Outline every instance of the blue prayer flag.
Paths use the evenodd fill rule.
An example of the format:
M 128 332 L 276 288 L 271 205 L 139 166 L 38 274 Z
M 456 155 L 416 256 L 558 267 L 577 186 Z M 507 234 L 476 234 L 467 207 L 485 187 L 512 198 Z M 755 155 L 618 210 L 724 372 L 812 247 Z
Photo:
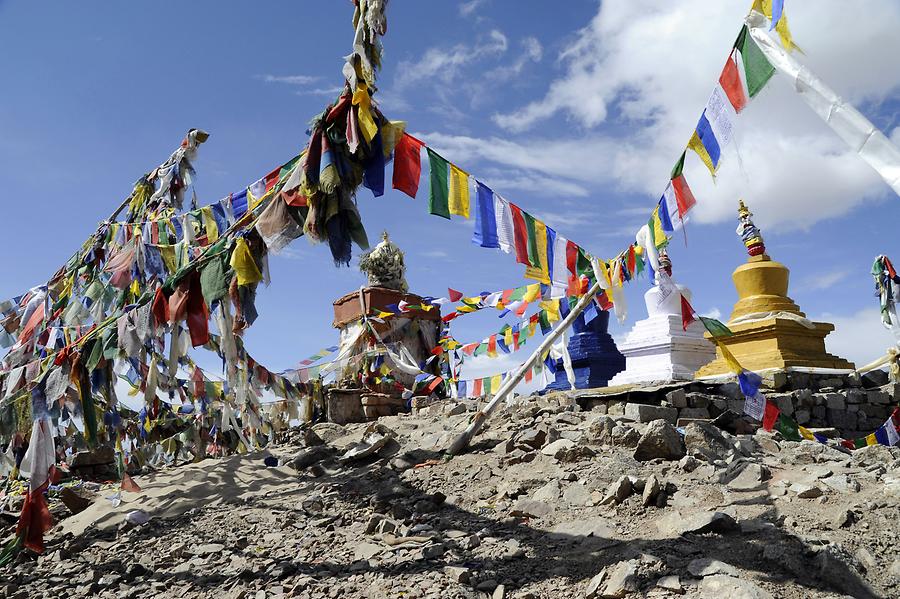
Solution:
M 477 195 L 476 199 L 475 226 L 472 239 L 472 243 L 487 248 L 500 248 L 497 232 L 497 227 L 494 203 L 494 195 L 492 190 L 480 182 L 476 180 Z
M 714 168 L 717 168 L 721 154 L 720 146 L 716 139 L 710 123 L 707 118 L 704 110 L 698 123 L 696 131 L 712 162 Z

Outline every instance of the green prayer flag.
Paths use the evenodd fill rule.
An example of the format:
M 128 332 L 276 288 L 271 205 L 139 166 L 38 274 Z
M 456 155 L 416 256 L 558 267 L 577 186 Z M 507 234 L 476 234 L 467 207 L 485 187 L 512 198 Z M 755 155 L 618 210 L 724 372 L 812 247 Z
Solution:
M 535 226 L 535 218 L 526 212 L 522 211 L 522 214 L 526 225 L 527 237 L 528 259 L 531 266 L 535 268 L 540 268 L 540 260 L 539 251 L 537 243 L 537 236 Z
M 775 424 L 775 429 L 779 431 L 785 439 L 792 441 L 801 441 L 802 438 L 799 432 L 798 426 L 794 421 L 782 414 L 780 414 Z
M 449 175 L 448 173 L 449 165 L 447 161 L 436 153 L 430 148 L 426 148 L 428 153 L 430 170 L 429 209 L 430 214 L 450 219 L 449 204 Z
M 523 286 L 513 290 L 513 291 L 510 295 L 509 302 L 522 300 L 525 296 L 527 292 L 527 286 Z
M 775 67 L 767 59 L 750 35 L 746 24 L 738 36 L 735 47 L 740 50 L 746 78 L 747 92 L 750 99 L 754 98 L 774 75 Z
M 682 175 L 685 160 L 686 152 L 685 150 L 679 159 L 676 163 L 671 173 L 671 177 L 672 181 Z
M 213 302 L 226 296 L 228 292 L 229 282 L 229 277 L 226 277 L 226 262 L 228 258 L 227 253 L 212 259 L 203 267 L 200 273 L 200 280 L 202 293 L 207 305 L 212 305 Z
M 858 438 L 853 440 L 854 446 L 854 448 L 859 449 L 867 446 L 867 442 L 865 438 L 863 436 L 862 438 Z
M 701 316 L 700 319 L 709 333 L 714 337 L 729 337 L 733 335 L 733 332 L 724 324 L 717 319 L 704 317 Z
M 589 258 L 582 248 L 578 246 L 578 250 L 576 264 L 576 271 L 579 276 L 585 276 L 592 281 L 594 280 L 594 271 Z

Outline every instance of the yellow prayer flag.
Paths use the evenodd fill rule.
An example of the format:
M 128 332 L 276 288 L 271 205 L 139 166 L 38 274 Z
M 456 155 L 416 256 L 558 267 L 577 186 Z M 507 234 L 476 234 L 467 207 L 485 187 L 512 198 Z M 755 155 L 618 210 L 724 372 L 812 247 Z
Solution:
M 695 131 L 689 141 L 688 148 L 695 152 L 701 160 L 707 167 L 713 177 L 715 178 L 716 170 L 712 160 L 709 154 L 696 131 Z
M 876 445 L 878 444 L 878 442 L 875 434 L 874 433 L 865 437 L 866 442 L 867 446 Z
M 730 368 L 737 374 L 743 373 L 743 368 L 734 356 L 727 347 L 723 344 L 719 343 L 718 345 L 723 357 Z
M 651 222 L 653 227 L 652 234 L 654 242 L 658 248 L 665 244 L 665 243 L 668 238 L 665 231 L 662 226 L 661 220 L 659 216 L 659 205 L 657 205 L 652 214 Z
M 244 238 L 238 238 L 235 243 L 230 262 L 230 264 L 237 274 L 238 284 L 242 286 L 256 283 L 262 280 L 262 275 L 254 260 L 247 243 Z
M 535 268 L 530 266 L 526 268 L 525 277 L 539 281 L 545 284 L 550 284 L 549 269 L 547 247 L 547 236 L 545 223 L 535 219 L 535 231 L 538 253 L 539 267 Z
M 809 430 L 802 426 L 798 426 L 798 430 L 803 438 L 809 440 L 814 441 L 816 440 L 813 434 Z
M 556 322 L 560 320 L 559 304 L 559 300 L 550 300 L 548 301 L 544 301 L 540 303 L 540 307 L 546 312 L 549 322 L 552 323 Z
M 353 105 L 358 105 L 358 117 L 360 129 L 367 143 L 372 141 L 378 132 L 378 128 L 373 119 L 371 112 L 371 100 L 365 83 L 359 82 L 352 99 Z
M 214 243 L 219 237 L 219 233 L 217 224 L 213 215 L 212 208 L 211 206 L 207 206 L 201 209 L 202 222 L 206 231 L 207 240 L 210 244 Z
M 526 295 L 522 298 L 526 302 L 531 302 L 540 297 L 541 287 L 539 283 L 527 285 Z
M 176 265 L 175 246 L 168 245 L 157 246 L 160 251 L 162 259 L 168 272 L 173 273 L 177 270 Z
M 491 378 L 491 388 L 493 393 L 496 394 L 500 387 L 502 382 L 502 375 L 496 375 Z
M 467 219 L 469 218 L 470 204 L 469 187 L 468 180 L 469 174 L 453 164 L 450 164 L 449 201 L 449 210 L 450 214 L 462 216 Z
M 504 343 L 510 348 L 513 344 L 513 334 L 511 326 L 504 331 Z
M 779 35 L 783 47 L 789 52 L 796 50 L 802 53 L 802 51 L 794 42 L 789 27 L 786 13 L 782 13 L 781 19 L 778 22 L 775 27 L 776 31 Z

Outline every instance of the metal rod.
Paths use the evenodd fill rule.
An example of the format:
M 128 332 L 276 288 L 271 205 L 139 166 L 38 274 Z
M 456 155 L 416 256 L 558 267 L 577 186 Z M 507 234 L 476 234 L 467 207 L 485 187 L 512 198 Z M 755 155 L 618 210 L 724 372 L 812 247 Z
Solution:
M 527 372 L 540 357 L 566 330 L 570 328 L 575 320 L 587 307 L 601 289 L 600 282 L 595 282 L 592 286 L 555 330 L 546 336 L 538 348 L 516 371 L 513 375 L 506 379 L 491 401 L 481 411 L 477 412 L 466 430 L 456 437 L 445 452 L 451 456 L 460 454 L 468 447 L 472 439 L 481 429 L 492 413 L 508 395 L 521 381 Z

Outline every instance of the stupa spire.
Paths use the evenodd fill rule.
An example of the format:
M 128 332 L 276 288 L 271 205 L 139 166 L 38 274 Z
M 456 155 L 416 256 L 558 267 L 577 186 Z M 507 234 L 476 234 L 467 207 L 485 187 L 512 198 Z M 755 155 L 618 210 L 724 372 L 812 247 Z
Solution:
M 739 223 L 736 232 L 741 238 L 747 250 L 749 256 L 751 257 L 765 254 L 766 248 L 760 231 L 753 222 L 752 218 L 753 214 L 747 207 L 742 199 L 740 199 L 738 209 Z

